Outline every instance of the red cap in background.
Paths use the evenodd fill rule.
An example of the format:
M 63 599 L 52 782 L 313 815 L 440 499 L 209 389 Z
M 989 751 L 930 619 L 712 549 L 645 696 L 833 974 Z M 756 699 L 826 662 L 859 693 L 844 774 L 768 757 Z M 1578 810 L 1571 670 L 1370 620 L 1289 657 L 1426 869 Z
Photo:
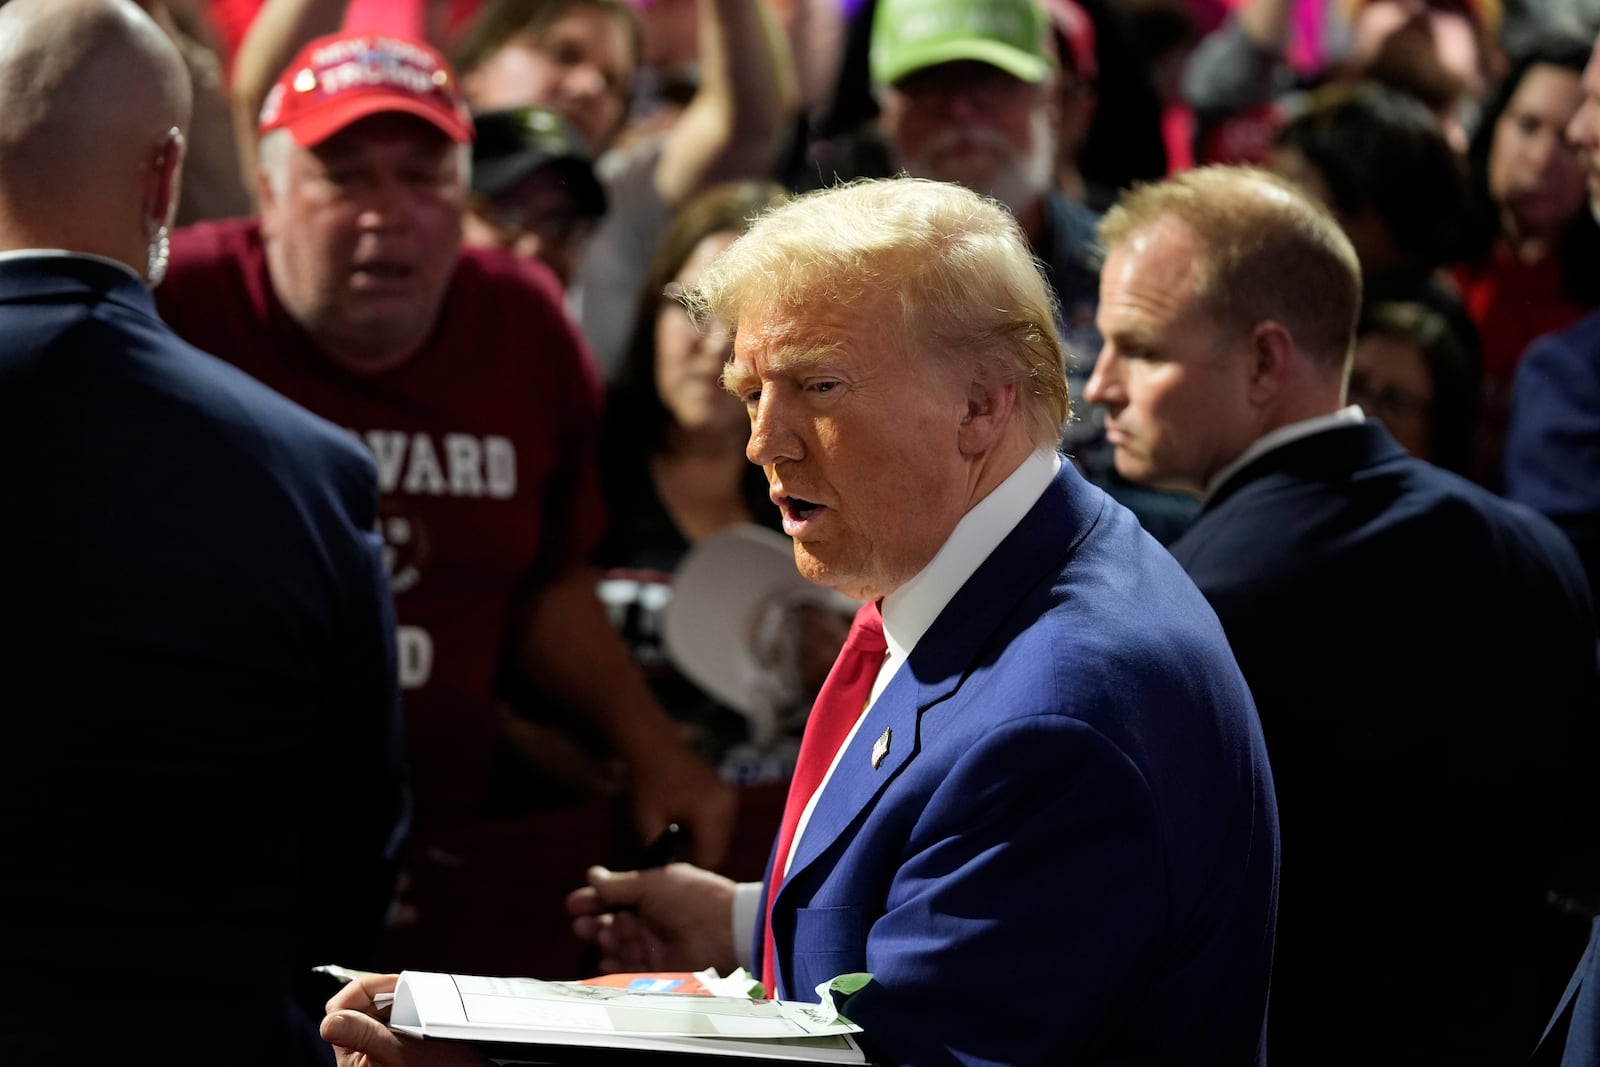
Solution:
M 385 112 L 405 112 L 430 122 L 459 144 L 473 140 L 473 124 L 456 75 L 440 53 L 425 43 L 372 33 L 342 33 L 319 38 L 308 43 L 289 64 L 263 101 L 258 130 L 261 135 L 277 129 L 288 129 L 296 142 L 306 147 L 315 146 L 359 119 Z

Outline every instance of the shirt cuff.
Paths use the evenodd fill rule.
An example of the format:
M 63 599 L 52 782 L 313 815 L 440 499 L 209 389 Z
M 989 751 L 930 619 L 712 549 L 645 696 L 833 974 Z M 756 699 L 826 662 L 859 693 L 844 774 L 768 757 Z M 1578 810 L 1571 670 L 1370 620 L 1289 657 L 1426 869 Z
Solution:
M 753 971 L 755 961 L 751 958 L 757 924 L 760 900 L 763 884 L 759 882 L 743 882 L 735 884 L 732 912 L 732 935 L 738 964 L 748 971 Z

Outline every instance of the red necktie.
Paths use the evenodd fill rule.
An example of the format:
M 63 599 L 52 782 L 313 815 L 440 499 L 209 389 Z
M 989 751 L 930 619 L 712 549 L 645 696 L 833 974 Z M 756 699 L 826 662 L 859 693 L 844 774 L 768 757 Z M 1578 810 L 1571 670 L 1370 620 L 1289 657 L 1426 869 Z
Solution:
M 771 916 L 774 900 L 785 876 L 789 857 L 800 816 L 822 781 L 837 752 L 862 713 L 884 661 L 886 646 L 881 615 L 876 601 L 866 601 L 857 612 L 851 630 L 814 703 L 804 731 L 780 827 L 767 893 L 763 979 L 769 997 L 777 997 L 776 974 Z

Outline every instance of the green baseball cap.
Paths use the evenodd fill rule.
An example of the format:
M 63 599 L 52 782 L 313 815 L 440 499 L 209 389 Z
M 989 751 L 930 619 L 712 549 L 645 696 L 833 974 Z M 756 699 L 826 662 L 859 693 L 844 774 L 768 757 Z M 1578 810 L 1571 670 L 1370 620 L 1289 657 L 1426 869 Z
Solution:
M 1041 83 L 1055 71 L 1055 60 L 1048 41 L 1049 19 L 1040 0 L 878 0 L 874 15 L 869 52 L 872 80 L 881 85 L 890 85 L 916 71 L 948 62 L 972 60 L 988 63 L 1025 82 Z

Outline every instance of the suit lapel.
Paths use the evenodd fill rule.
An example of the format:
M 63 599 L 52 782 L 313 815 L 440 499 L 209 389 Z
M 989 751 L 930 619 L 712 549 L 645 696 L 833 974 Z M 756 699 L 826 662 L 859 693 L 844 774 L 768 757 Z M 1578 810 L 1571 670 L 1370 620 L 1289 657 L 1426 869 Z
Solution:
M 924 746 L 925 714 L 950 698 L 974 669 L 1022 595 L 1037 584 L 1042 567 L 1059 568 L 1060 561 L 1074 551 L 1105 505 L 1105 497 L 1085 483 L 1067 461 L 1036 504 L 952 598 L 875 703 L 852 738 L 815 807 L 800 840 L 780 895 L 840 838 Z M 873 750 L 883 740 L 889 750 L 879 759 Z
M 816 860 L 827 847 L 840 838 L 859 813 L 868 807 L 915 753 L 922 705 L 918 688 L 909 676 L 909 662 L 899 671 L 874 704 L 849 743 L 817 803 L 799 841 L 785 886 L 793 883 L 795 876 Z M 873 747 L 887 733 L 887 751 L 873 769 Z

